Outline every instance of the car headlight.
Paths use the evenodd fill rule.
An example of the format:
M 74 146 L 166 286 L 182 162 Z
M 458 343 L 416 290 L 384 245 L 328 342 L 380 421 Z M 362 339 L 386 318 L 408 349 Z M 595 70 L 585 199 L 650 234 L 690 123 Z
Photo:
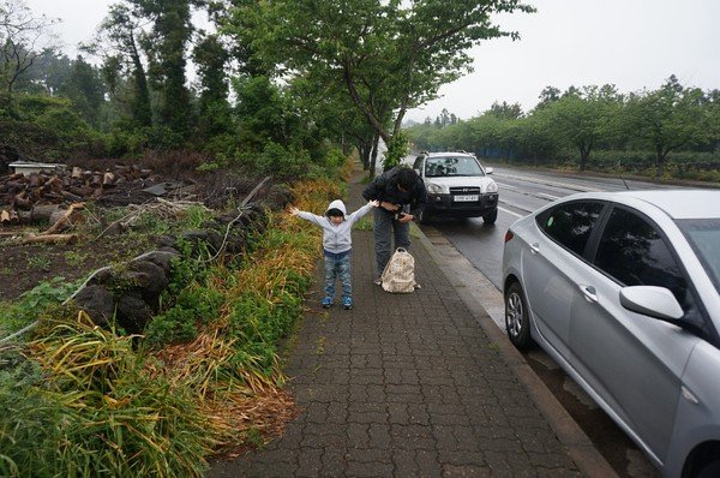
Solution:
M 496 193 L 500 190 L 495 182 L 490 182 L 492 183 L 488 184 L 486 192 L 489 193 Z
M 434 194 L 438 194 L 442 193 L 442 187 L 436 184 L 429 183 L 426 187 L 428 192 Z

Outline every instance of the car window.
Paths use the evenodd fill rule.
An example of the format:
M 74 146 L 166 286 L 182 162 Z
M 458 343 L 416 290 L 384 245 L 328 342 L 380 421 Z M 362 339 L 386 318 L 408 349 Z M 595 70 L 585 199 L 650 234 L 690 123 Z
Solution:
M 595 265 L 626 286 L 639 285 L 647 285 L 665 287 L 671 290 L 685 312 L 687 318 L 701 326 L 694 297 L 681 268 L 666 241 L 655 226 L 643 217 L 626 209 L 615 207 L 611 213 L 599 242 L 594 261 Z
M 694 219 L 677 221 L 679 227 L 688 240 L 711 280 L 716 290 L 720 293 L 720 220 L 714 219 Z
M 427 158 L 425 165 L 425 177 L 465 176 L 485 176 L 484 171 L 473 157 L 458 157 L 449 156 L 447 157 L 437 157 Z
M 578 255 L 582 255 L 593 228 L 603 208 L 603 202 L 576 201 L 575 202 L 565 203 L 555 207 L 538 216 L 538 226 L 547 234 L 561 245 Z

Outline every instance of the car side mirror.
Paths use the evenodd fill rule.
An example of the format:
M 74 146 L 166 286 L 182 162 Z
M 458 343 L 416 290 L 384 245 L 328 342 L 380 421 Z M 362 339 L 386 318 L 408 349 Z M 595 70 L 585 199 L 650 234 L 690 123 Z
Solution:
M 683 317 L 684 313 L 680 305 L 675 297 L 669 289 L 663 287 L 649 286 L 631 286 L 621 289 L 620 294 L 620 302 L 622 306 L 631 311 L 659 319 L 669 321 L 677 320 Z
M 491 167 L 487 167 L 485 168 L 485 172 L 488 176 L 489 175 L 493 174 L 493 168 Z

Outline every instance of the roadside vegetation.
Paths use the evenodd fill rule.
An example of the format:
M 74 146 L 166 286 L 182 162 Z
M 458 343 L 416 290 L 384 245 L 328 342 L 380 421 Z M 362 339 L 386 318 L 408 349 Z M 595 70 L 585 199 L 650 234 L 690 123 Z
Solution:
M 518 104 L 496 103 L 487 111 L 466 121 L 459 120 L 447 111 L 433 120 L 429 118 L 422 124 L 405 129 L 415 149 L 433 151 L 462 149 L 471 151 L 488 161 L 495 161 L 512 166 L 550 167 L 575 171 L 591 171 L 619 175 L 637 175 L 661 180 L 680 179 L 720 182 L 720 90 L 705 91 L 682 85 L 678 78 L 671 75 L 658 90 L 621 93 L 613 85 L 572 87 L 562 93 L 557 88 L 548 87 L 541 92 L 539 104 L 532 110 L 524 113 Z
M 271 213 L 266 230 L 253 236 L 250 249 L 240 256 L 211 262 L 188 254 L 173 264 L 173 277 L 161 311 L 142 337 L 96 326 L 84 312 L 57 304 L 69 287 L 54 291 L 50 285 L 38 288 L 13 309 L 27 314 L 30 298 L 46 300 L 46 308 L 33 308 L 40 321 L 29 340 L 0 347 L 0 449 L 0 474 L 4 476 L 203 476 L 209 457 L 231 453 L 248 446 L 258 446 L 277 434 L 294 412 L 292 400 L 283 389 L 281 344 L 290 337 L 302 314 L 304 295 L 310 284 L 321 241 L 318 233 L 283 211 Z M 329 198 L 341 195 L 337 181 L 322 179 L 297 182 L 291 189 L 299 207 L 322 211 Z M 157 220 L 156 231 L 170 226 Z

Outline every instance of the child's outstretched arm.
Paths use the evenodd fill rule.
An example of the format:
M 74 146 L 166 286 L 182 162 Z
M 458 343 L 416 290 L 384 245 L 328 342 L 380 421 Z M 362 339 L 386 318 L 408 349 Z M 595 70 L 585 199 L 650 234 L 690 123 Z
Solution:
M 295 207 L 290 207 L 289 212 L 293 215 L 299 218 L 303 219 L 321 226 L 323 226 L 326 221 L 323 216 L 316 215 L 312 213 L 305 211 L 300 210 Z
M 345 218 L 353 223 L 357 221 L 367 214 L 370 210 L 374 208 L 379 207 L 379 200 L 369 200 L 367 204 L 362 207 L 348 216 L 349 217 Z

